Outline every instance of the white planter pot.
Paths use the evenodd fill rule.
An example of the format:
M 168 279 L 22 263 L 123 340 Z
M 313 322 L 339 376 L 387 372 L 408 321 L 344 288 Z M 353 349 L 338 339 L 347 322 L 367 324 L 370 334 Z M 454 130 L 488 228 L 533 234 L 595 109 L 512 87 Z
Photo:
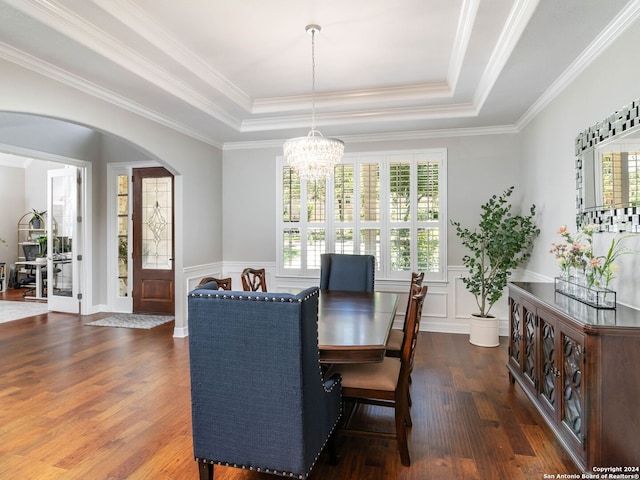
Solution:
M 471 344 L 484 347 L 495 347 L 499 345 L 499 319 L 496 317 L 491 317 L 485 318 L 472 315 L 470 317 L 470 336 L 469 340 Z

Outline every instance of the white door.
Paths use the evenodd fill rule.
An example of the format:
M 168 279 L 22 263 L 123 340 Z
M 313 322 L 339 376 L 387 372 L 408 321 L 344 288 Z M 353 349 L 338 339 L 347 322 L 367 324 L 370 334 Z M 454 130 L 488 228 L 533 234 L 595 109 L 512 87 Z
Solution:
M 80 270 L 79 266 L 82 256 L 82 240 L 79 236 L 82 229 L 78 227 L 81 220 L 78 214 L 82 200 L 82 169 L 71 166 L 58 170 L 49 170 L 48 175 L 47 250 L 47 293 L 49 310 L 73 313 L 81 313 L 79 289 L 80 283 L 79 274 Z

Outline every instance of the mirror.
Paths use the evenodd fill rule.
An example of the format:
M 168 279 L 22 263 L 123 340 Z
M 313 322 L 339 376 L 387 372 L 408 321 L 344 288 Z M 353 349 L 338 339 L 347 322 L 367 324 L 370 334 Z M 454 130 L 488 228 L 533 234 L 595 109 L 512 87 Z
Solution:
M 640 100 L 637 100 L 580 134 L 576 139 L 577 223 L 578 228 L 584 224 L 597 224 L 601 231 L 640 233 Z

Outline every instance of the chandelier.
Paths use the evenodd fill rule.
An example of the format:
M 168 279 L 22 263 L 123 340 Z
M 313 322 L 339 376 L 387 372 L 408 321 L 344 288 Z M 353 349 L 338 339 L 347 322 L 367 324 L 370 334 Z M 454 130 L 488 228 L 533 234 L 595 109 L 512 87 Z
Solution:
M 312 35 L 312 104 L 311 129 L 307 136 L 290 139 L 283 144 L 283 151 L 288 163 L 297 173 L 302 180 L 316 180 L 326 178 L 332 174 L 336 163 L 342 158 L 344 151 L 344 144 L 341 140 L 325 137 L 315 128 L 315 34 L 321 30 L 320 26 L 312 24 L 306 26 L 306 31 Z

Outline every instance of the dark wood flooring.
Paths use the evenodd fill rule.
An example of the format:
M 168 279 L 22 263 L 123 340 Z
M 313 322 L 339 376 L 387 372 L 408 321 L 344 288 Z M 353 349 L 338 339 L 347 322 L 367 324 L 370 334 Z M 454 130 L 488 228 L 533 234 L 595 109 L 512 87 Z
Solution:
M 53 313 L 0 324 L 0 479 L 198 479 L 198 472 L 192 451 L 187 339 L 173 338 L 173 322 L 150 330 L 85 326 L 90 321 L 107 315 L 80 316 Z M 543 479 L 545 474 L 570 474 L 579 472 L 518 387 L 510 384 L 505 366 L 507 358 L 506 338 L 496 349 L 471 346 L 466 335 L 420 333 L 412 389 L 414 425 L 409 438 L 412 466 L 402 467 L 394 441 L 350 437 L 338 438 L 339 465 L 333 466 L 322 456 L 311 475 L 311 479 L 501 479 Z M 215 467 L 216 480 L 278 478 L 231 468 Z M 380 407 L 370 407 L 362 421 L 376 422 L 383 427 L 393 428 L 392 416 Z M 19 293 L 9 292 L 0 299 L 18 300 Z

